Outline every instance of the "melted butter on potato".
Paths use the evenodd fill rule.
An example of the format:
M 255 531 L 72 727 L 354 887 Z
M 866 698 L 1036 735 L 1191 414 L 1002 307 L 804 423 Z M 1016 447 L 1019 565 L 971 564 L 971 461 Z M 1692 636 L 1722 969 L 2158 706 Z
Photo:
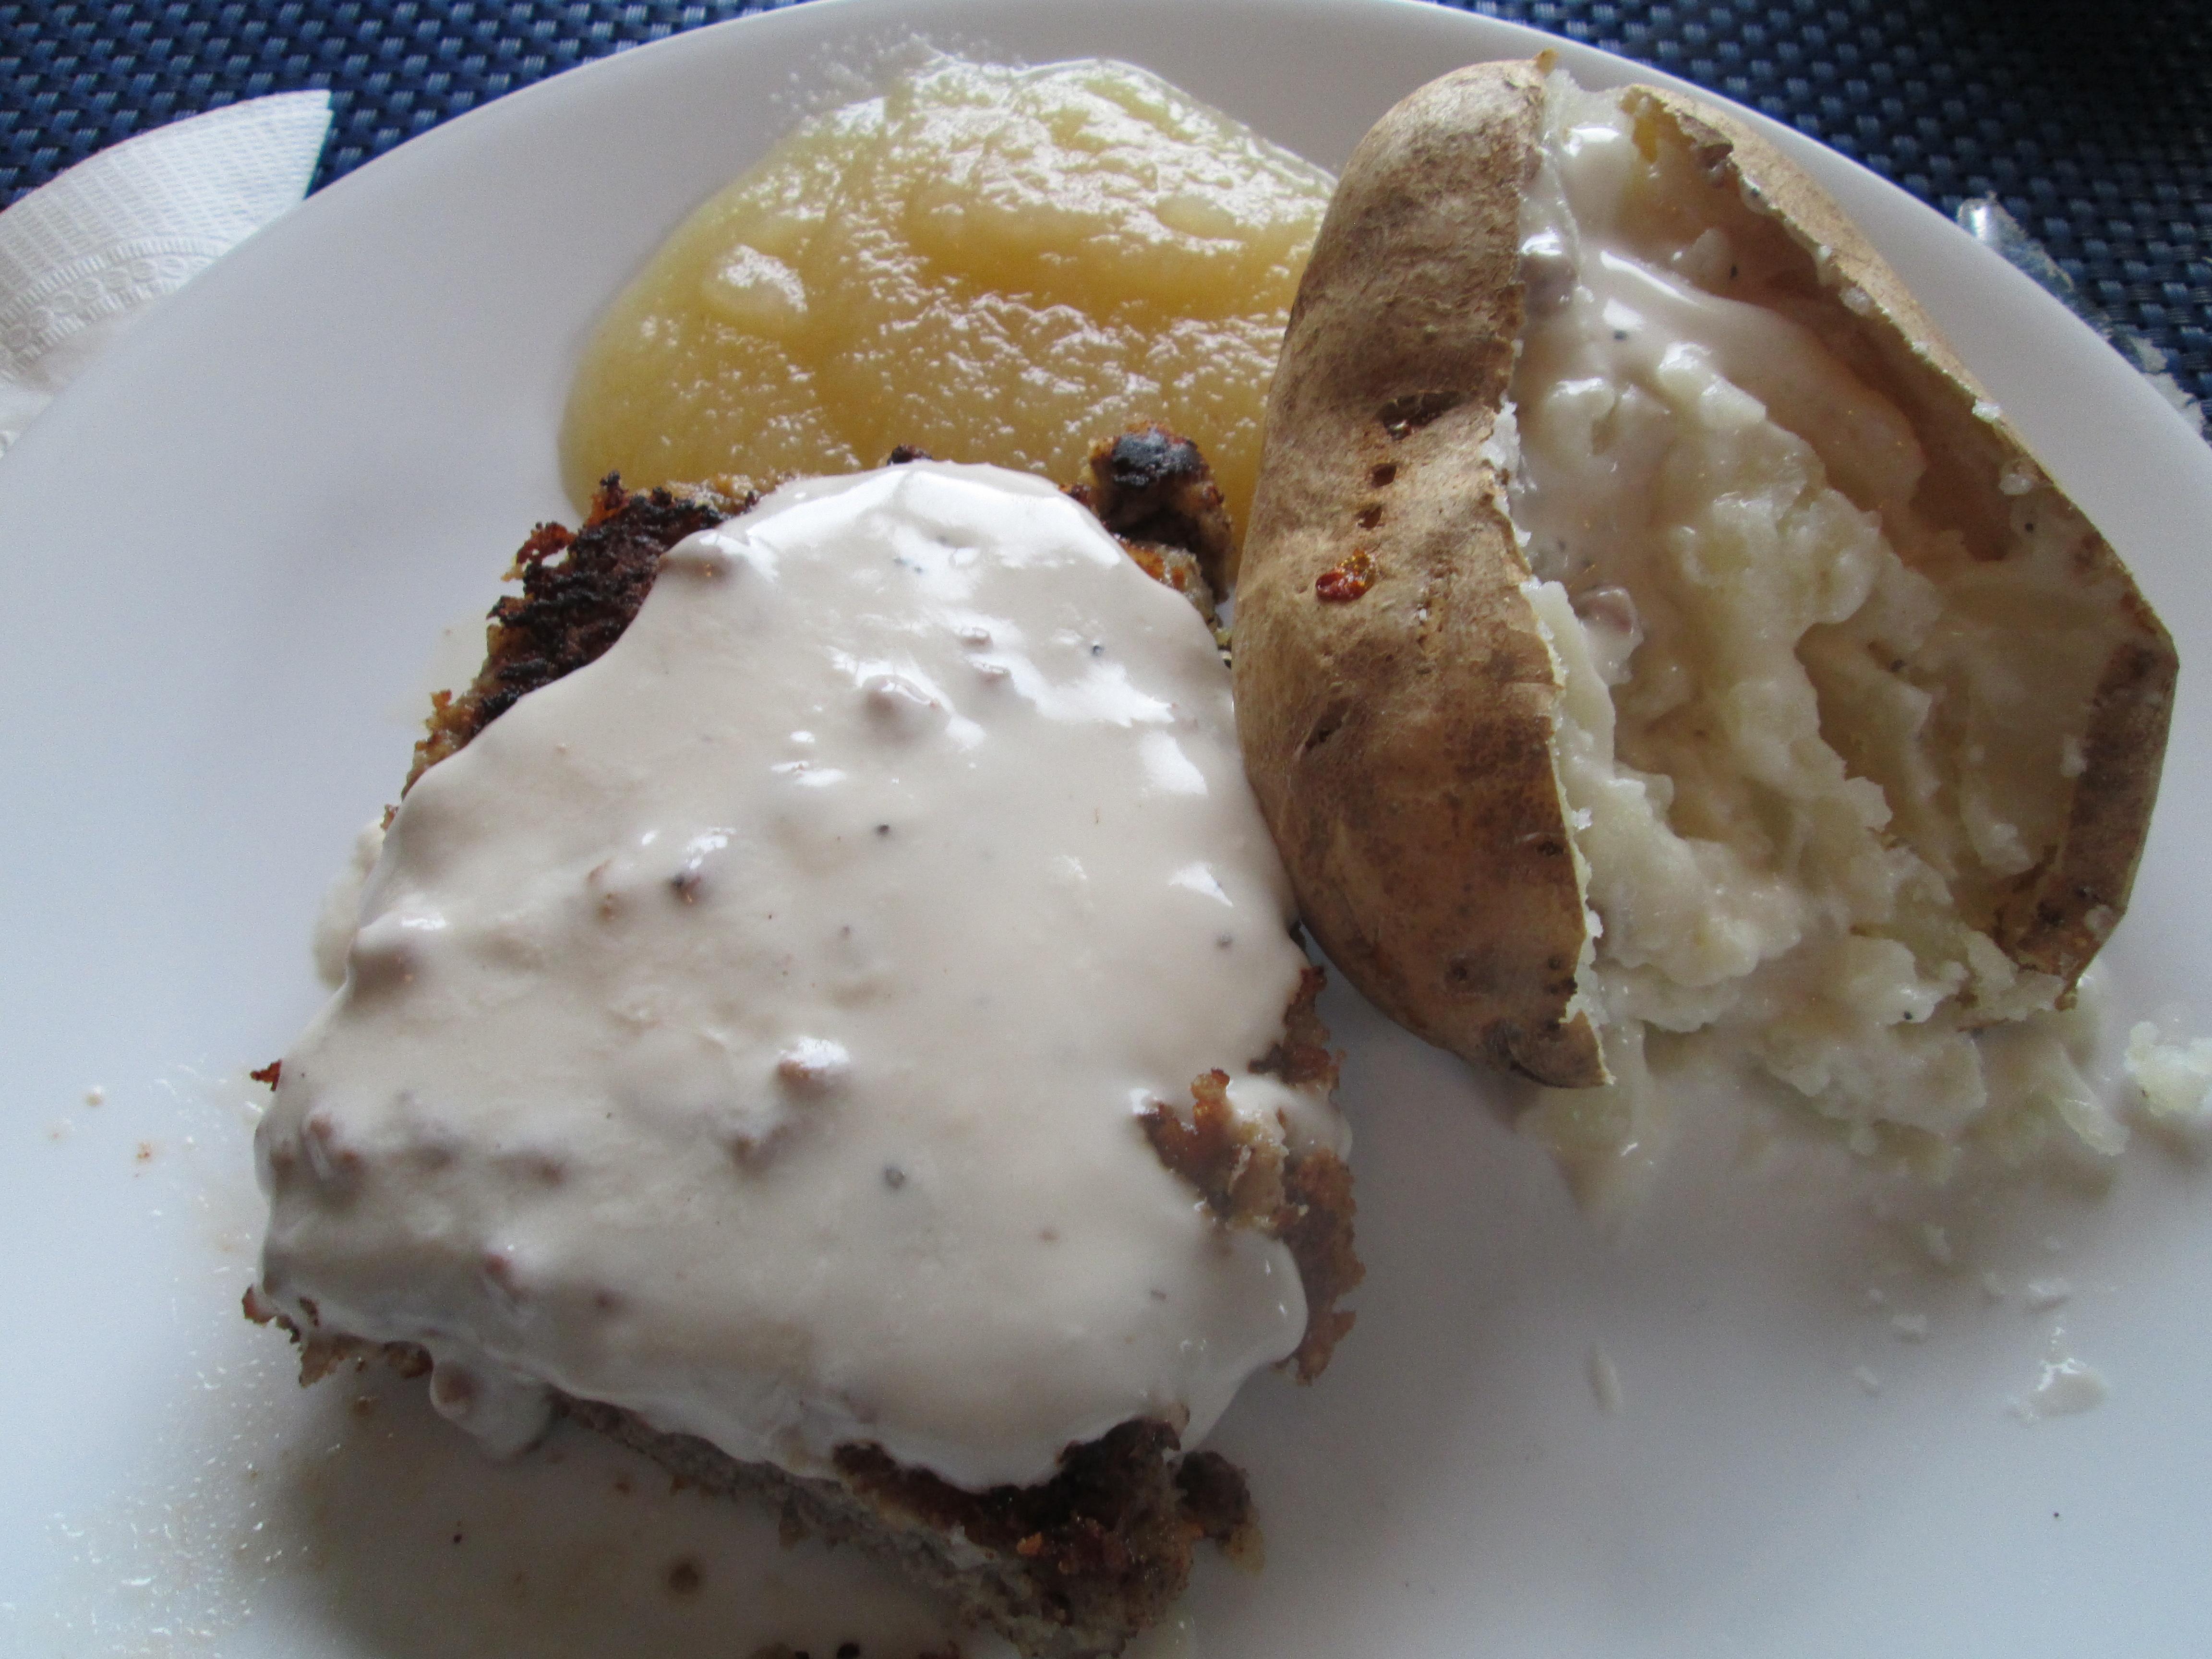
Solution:
M 2127 626 L 2115 585 L 2086 580 L 2072 556 L 2079 518 L 2023 486 L 1998 529 L 1943 521 L 1912 422 L 1854 369 L 1815 293 L 1792 293 L 1775 234 L 1742 207 L 1717 223 L 1688 147 L 1639 125 L 1615 97 L 1582 94 L 1553 77 L 1542 162 L 1522 204 L 1528 317 L 1506 424 L 1518 432 L 1510 498 L 1534 579 L 1528 592 L 1564 681 L 1554 745 L 1561 793 L 1585 872 L 1595 946 L 1577 991 L 1604 1034 L 1611 1088 L 1547 1092 L 1530 1126 L 1586 1170 L 1649 1138 L 1656 1098 L 1646 1071 L 1647 1036 L 1739 1054 L 1853 1130 L 1857 1141 L 1947 1154 L 1969 1130 L 2014 1117 L 2026 1096 L 2049 1097 L 2071 1124 L 2090 1098 L 2052 1017 L 2067 981 L 2016 963 L 1990 936 L 2014 881 L 2051 855 L 2100 681 Z M 1991 1047 L 1978 1028 L 2026 1019 Z
M 1201 445 L 1241 533 L 1258 463 L 1261 408 L 1295 288 L 1333 185 L 1328 176 L 1139 69 L 1101 60 L 1022 70 L 936 57 L 878 96 L 806 120 L 753 169 L 694 212 L 614 305 L 590 343 L 570 398 L 561 441 L 564 481 L 579 503 L 610 470 L 635 486 L 734 472 L 761 477 L 875 465 L 896 445 L 1068 478 L 1097 437 L 1140 418 L 1164 421 Z

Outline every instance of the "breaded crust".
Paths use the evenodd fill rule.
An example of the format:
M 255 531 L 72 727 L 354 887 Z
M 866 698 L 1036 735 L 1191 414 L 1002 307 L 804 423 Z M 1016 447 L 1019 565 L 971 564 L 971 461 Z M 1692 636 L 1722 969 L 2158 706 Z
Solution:
M 471 684 L 460 693 L 437 692 L 404 787 L 409 788 L 426 769 L 459 750 L 520 697 L 592 661 L 611 646 L 635 617 L 653 583 L 662 555 L 684 538 L 750 507 L 757 498 L 749 493 L 733 499 L 708 490 L 678 495 L 663 488 L 632 495 L 611 474 L 600 483 L 582 529 L 573 532 L 557 523 L 539 524 L 518 552 L 506 576 L 522 583 L 522 593 L 501 597 L 488 621 L 486 659 Z
M 1233 1552 L 1257 1546 L 1248 1492 L 1241 1475 L 1224 1459 L 1204 1451 L 1178 1457 L 1173 1431 L 1156 1422 L 1127 1422 L 1091 1443 L 1071 1448 L 1049 1482 L 969 1493 L 923 1471 L 903 1468 L 872 1445 L 839 1449 L 836 1480 L 798 1478 L 772 1465 L 740 1462 L 700 1437 L 658 1432 L 632 1414 L 599 1402 L 565 1399 L 566 1414 L 648 1456 L 708 1492 L 765 1500 L 782 1514 L 787 1536 L 812 1534 L 893 1559 L 913 1578 L 960 1604 L 969 1617 L 1001 1631 L 1026 1655 L 1075 1659 L 1117 1651 L 1128 1633 L 1158 1622 L 1187 1586 L 1193 1543 L 1206 1538 Z
M 1307 1301 L 1307 1328 L 1288 1364 L 1301 1382 L 1319 1376 L 1355 1317 L 1337 1304 L 1364 1279 L 1353 1244 L 1355 1210 L 1349 1168 L 1334 1152 L 1316 1147 L 1284 1157 L 1277 1143 L 1237 1115 L 1227 1100 L 1228 1073 L 1217 1069 L 1193 1080 L 1190 1117 L 1157 1102 L 1139 1119 L 1161 1161 L 1191 1184 L 1224 1225 L 1255 1227 L 1280 1239 L 1292 1253 Z M 1339 1070 L 1315 1005 L 1326 980 L 1322 969 L 1309 968 L 1285 1015 L 1284 1040 L 1249 1067 L 1295 1087 L 1318 1084 L 1333 1091 Z
M 1236 542 L 1220 491 L 1196 445 L 1158 422 L 1139 422 L 1094 446 L 1087 459 L 1085 477 L 1066 492 L 1089 509 L 1133 552 L 1139 544 L 1161 549 L 1193 562 L 1211 597 L 1224 593 L 1237 580 Z M 1153 574 L 1181 592 L 1189 592 L 1187 582 Z
M 1559 679 L 1522 586 L 1529 576 L 1508 517 L 1501 475 L 1483 450 L 1504 401 L 1522 319 L 1518 222 L 1521 191 L 1537 164 L 1543 77 L 1533 64 L 1465 70 L 1422 88 L 1384 117 L 1354 150 L 1322 226 L 1294 309 L 1268 404 L 1266 442 L 1238 595 L 1235 676 L 1240 733 L 1254 787 L 1291 874 L 1304 920 L 1333 960 L 1384 1012 L 1442 1047 L 1558 1085 L 1595 1085 L 1605 1077 L 1595 1030 L 1570 1004 L 1586 934 L 1583 898 L 1549 749 Z
M 678 1478 L 713 1494 L 767 1503 L 781 1515 L 787 1540 L 812 1534 L 884 1558 L 1013 1639 L 1024 1653 L 1051 1659 L 1082 1659 L 1116 1651 L 1130 1632 L 1158 1621 L 1188 1583 L 1193 1545 L 1204 1539 L 1240 1556 L 1261 1548 L 1248 1489 L 1239 1471 L 1216 1453 L 1178 1454 L 1174 1431 L 1160 1422 L 1132 1421 L 1065 1454 L 1052 1479 L 1035 1486 L 965 1492 L 925 1471 L 904 1468 L 872 1444 L 840 1448 L 835 1477 L 803 1478 L 770 1464 L 738 1461 L 699 1437 L 659 1431 L 623 1408 L 556 1392 L 559 1413 L 651 1458 Z M 252 1322 L 280 1326 L 301 1343 L 302 1383 L 379 1359 L 404 1378 L 428 1375 L 430 1356 L 413 1343 L 374 1344 L 300 1328 L 249 1289 L 243 1310 Z

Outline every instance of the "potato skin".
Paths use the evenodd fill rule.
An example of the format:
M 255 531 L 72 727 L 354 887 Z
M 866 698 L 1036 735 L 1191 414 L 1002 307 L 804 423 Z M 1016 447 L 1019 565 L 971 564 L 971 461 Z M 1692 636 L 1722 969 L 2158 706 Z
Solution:
M 1344 972 L 1386 1012 L 1431 1042 L 1557 1085 L 1592 1085 L 1607 1079 L 1594 1028 L 1571 1004 L 1586 936 L 1584 905 L 1550 750 L 1559 672 L 1522 587 L 1530 576 L 1508 517 L 1501 476 L 1480 451 L 1504 402 L 1522 316 L 1518 221 L 1521 193 L 1539 157 L 1543 76 L 1533 63 L 1463 70 L 1422 88 L 1384 117 L 1355 149 L 1321 230 L 1290 323 L 1268 404 L 1261 475 L 1241 574 L 1236 621 L 1236 700 L 1248 769 L 1313 933 Z
M 1550 749 L 1559 673 L 1522 589 L 1530 578 L 1486 445 L 1504 402 L 1524 312 L 1518 249 L 1520 201 L 1540 155 L 1545 62 L 1472 65 L 1422 88 L 1387 114 L 1355 149 L 1320 234 L 1292 315 L 1268 404 L 1266 442 L 1237 598 L 1235 685 L 1246 764 L 1312 932 L 1338 965 L 1383 1012 L 1441 1047 L 1559 1086 L 1607 1081 L 1595 1030 L 1573 1002 L 1589 922 Z M 1647 87 L 1622 94 L 1632 114 L 1676 128 L 1716 191 L 1739 193 L 1808 255 L 1808 282 L 1827 293 L 1856 367 L 1911 420 L 1929 462 L 1916 504 L 1984 558 L 2001 559 L 2022 478 L 2039 510 L 2064 516 L 2075 576 L 2117 621 L 2085 734 L 2057 844 L 1974 921 L 2018 963 L 2074 982 L 2124 909 L 2154 803 L 2178 665 L 2172 643 L 2108 544 L 2046 477 L 1903 284 L 1832 201 L 1765 140 L 1721 110 Z

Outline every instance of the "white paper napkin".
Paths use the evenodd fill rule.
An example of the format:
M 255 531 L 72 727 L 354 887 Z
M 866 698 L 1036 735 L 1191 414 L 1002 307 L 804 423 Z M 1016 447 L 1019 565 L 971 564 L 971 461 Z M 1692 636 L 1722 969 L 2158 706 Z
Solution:
M 87 159 L 0 212 L 0 453 L 3 451 L 57 392 L 136 322 L 152 301 L 179 287 L 216 258 L 305 196 L 331 123 L 328 92 L 281 94 L 230 106 L 138 136 Z

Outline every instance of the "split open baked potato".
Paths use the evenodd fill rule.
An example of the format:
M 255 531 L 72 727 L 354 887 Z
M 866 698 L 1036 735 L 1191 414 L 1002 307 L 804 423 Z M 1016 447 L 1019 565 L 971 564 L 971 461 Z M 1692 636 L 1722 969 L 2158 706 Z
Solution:
M 1274 382 L 1237 611 L 1236 692 L 1248 767 L 1313 933 L 1342 970 L 1387 1012 L 1431 1042 L 1551 1085 L 1581 1089 L 1639 1073 L 1647 1034 L 1714 1036 L 1836 1118 L 1956 1136 L 1988 1103 L 1980 1030 L 2061 1006 L 2124 910 L 2154 799 L 2177 665 L 2172 644 L 2111 547 L 2051 481 L 1888 266 L 1826 195 L 1766 141 L 1724 111 L 1654 88 L 1588 94 L 1541 61 L 1474 65 L 1420 88 L 1370 131 L 1347 166 L 1304 278 Z

